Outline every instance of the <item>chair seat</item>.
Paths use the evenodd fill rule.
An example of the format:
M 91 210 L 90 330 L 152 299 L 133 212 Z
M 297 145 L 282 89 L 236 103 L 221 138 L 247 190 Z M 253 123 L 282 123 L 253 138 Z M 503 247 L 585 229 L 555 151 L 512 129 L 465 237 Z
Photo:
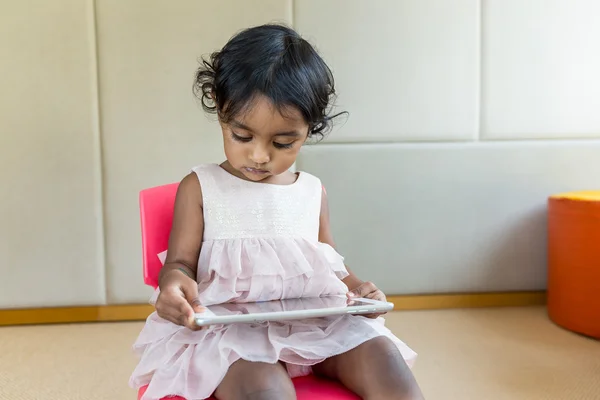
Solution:
M 340 384 L 336 382 L 319 378 L 313 375 L 299 377 L 292 380 L 295 387 L 298 400 L 358 400 L 361 399 Z M 138 400 L 141 398 L 146 389 L 146 385 L 138 391 Z M 177 396 L 173 397 L 164 398 L 164 400 L 187 400 L 181 397 Z

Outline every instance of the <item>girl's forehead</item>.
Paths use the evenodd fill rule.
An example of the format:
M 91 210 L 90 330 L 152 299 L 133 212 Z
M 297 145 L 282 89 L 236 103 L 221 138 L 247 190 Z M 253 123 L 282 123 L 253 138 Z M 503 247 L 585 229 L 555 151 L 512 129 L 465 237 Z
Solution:
M 234 127 L 235 127 L 259 134 L 271 134 L 296 131 L 300 133 L 307 133 L 308 125 L 299 110 L 293 107 L 277 107 L 267 98 L 263 96 L 258 96 L 241 112 L 230 121 L 227 122 Z

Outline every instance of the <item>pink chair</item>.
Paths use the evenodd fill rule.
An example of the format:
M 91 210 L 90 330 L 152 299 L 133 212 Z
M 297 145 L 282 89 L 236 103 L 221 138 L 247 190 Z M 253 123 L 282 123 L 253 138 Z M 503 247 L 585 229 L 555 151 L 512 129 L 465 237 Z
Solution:
M 158 287 L 158 277 L 162 264 L 157 255 L 167 249 L 170 230 L 172 225 L 174 205 L 178 183 L 173 183 L 165 185 L 142 190 L 139 195 L 142 239 L 143 261 L 143 273 L 144 283 L 154 288 Z M 310 375 L 293 379 L 293 383 L 296 390 L 298 400 L 356 400 L 360 398 L 339 383 Z M 141 387 L 138 393 L 138 400 L 141 398 L 147 387 Z M 177 396 L 165 398 L 164 400 L 187 400 Z

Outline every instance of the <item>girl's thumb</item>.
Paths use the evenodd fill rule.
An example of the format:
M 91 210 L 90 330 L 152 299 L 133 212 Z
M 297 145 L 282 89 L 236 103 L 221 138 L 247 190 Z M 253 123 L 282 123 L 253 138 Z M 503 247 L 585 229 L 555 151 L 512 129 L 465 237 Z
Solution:
M 352 298 L 355 297 L 363 297 L 363 286 L 362 284 L 347 293 L 348 297 Z
M 203 306 L 201 304 L 198 298 L 196 297 L 197 298 L 193 299 L 190 303 L 195 313 L 200 313 L 204 311 L 205 310 Z
M 198 296 L 198 288 L 196 282 L 192 281 L 183 286 L 182 288 L 185 297 L 188 303 L 190 304 L 196 314 L 197 313 L 201 312 L 205 309 L 201 305 Z

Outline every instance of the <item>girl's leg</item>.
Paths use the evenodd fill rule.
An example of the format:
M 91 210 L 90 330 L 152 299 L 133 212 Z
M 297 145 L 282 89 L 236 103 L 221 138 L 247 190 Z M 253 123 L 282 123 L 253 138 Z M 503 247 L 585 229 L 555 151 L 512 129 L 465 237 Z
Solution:
M 279 363 L 272 364 L 239 360 L 231 365 L 225 377 L 215 392 L 215 397 L 220 400 L 235 400 L 239 399 L 250 400 L 296 400 L 295 390 L 291 380 L 284 366 Z
M 400 352 L 390 339 L 386 337 L 377 337 L 343 354 L 332 357 L 313 367 L 313 372 L 339 381 L 363 399 L 370 400 L 384 399 L 389 400 L 420 400 L 424 398 L 410 369 L 405 362 Z

